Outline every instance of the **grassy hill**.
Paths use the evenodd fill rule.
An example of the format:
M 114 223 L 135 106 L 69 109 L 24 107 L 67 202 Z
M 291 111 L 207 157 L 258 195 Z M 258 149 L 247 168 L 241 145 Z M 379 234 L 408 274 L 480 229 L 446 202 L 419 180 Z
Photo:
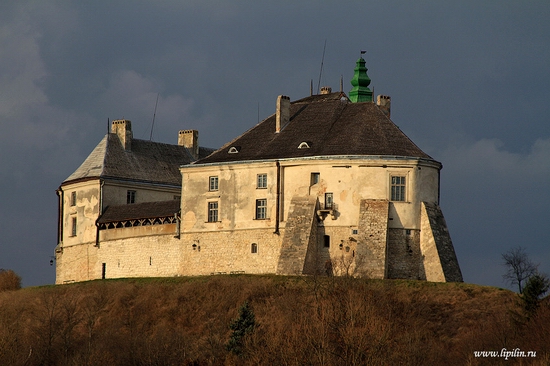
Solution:
M 514 364 L 550 365 L 550 306 L 547 300 L 532 318 L 524 317 L 518 295 L 507 290 L 466 284 L 360 279 L 237 275 L 188 278 L 108 280 L 58 286 L 38 287 L 0 293 L 0 365 L 304 365 L 477 365 Z M 243 334 L 241 353 L 229 352 L 226 346 L 235 332 L 229 327 L 246 301 L 256 319 L 254 329 Z M 508 350 L 536 351 L 536 357 L 475 357 L 473 351 L 501 351 L 504 347 Z

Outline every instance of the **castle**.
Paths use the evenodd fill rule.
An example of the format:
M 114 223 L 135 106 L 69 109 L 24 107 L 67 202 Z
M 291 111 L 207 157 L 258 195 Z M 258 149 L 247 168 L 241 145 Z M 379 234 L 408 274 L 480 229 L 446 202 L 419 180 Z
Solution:
M 316 274 L 391 279 L 415 279 L 441 282 L 462 280 L 461 272 L 439 203 L 441 164 L 422 151 L 390 120 L 390 97 L 379 96 L 374 100 L 363 57 L 356 62 L 350 95 L 326 87 L 318 94 L 291 102 L 287 96 L 277 97 L 275 113 L 240 136 L 216 150 L 200 147 L 196 130 L 180 130 L 177 145 L 134 139 L 129 120 L 112 121 L 111 129 L 78 169 L 63 182 L 57 191 L 59 198 L 58 243 L 55 250 L 57 284 L 104 278 L 181 276 L 240 273 L 294 275 Z

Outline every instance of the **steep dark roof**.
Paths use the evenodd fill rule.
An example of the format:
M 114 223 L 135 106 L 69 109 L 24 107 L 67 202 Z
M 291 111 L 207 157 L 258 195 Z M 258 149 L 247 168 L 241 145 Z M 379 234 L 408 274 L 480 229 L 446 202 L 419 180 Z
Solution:
M 117 135 L 109 132 L 100 142 L 78 169 L 65 180 L 63 184 L 78 180 L 93 178 L 111 178 L 165 184 L 181 186 L 181 174 L 178 167 L 190 163 L 194 160 L 188 149 L 182 146 L 137 139 L 132 139 L 131 150 L 125 151 Z M 205 157 L 215 150 L 201 147 L 199 151 L 200 157 Z
M 133 220 L 149 218 L 157 218 L 173 216 L 177 212 L 180 210 L 180 200 L 169 200 L 171 201 L 151 202 L 113 206 L 107 207 L 97 222 L 100 224 L 114 222 L 129 220 Z
M 275 115 L 271 116 L 209 156 L 196 162 L 196 164 L 269 159 L 298 158 L 302 157 L 348 155 L 401 156 L 431 159 L 432 158 L 415 145 L 384 113 L 377 105 L 371 102 L 351 103 L 344 93 L 331 93 L 327 94 L 311 96 L 292 102 L 290 106 L 290 121 L 279 133 L 275 133 Z M 298 146 L 304 141 L 311 147 L 299 149 Z M 238 153 L 228 153 L 232 146 L 237 148 Z

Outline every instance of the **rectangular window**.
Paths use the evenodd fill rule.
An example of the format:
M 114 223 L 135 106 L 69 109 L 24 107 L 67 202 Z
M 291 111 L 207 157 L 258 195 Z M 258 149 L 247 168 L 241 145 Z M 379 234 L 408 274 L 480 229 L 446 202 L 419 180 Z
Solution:
M 328 235 L 324 235 L 324 246 L 325 248 L 329 248 L 330 246 L 330 236 Z
M 135 203 L 136 195 L 136 191 L 132 190 L 128 190 L 127 193 L 127 204 L 131 204 Z
M 310 184 L 310 185 L 314 185 L 319 183 L 320 181 L 320 173 L 314 172 L 316 173 L 311 173 Z
M 256 202 L 256 219 L 260 220 L 262 219 L 266 219 L 267 207 L 267 199 L 257 199 Z
M 218 176 L 213 176 L 209 177 L 209 191 L 217 191 L 218 189 Z
M 405 194 L 406 186 L 405 179 L 407 179 L 403 176 L 392 176 L 391 179 L 391 201 L 405 201 L 406 199 Z
M 72 206 L 76 206 L 76 193 L 74 190 L 72 193 L 71 191 L 71 195 L 70 204 Z
M 251 253 L 255 254 L 256 253 L 258 252 L 258 248 L 257 243 L 252 243 L 251 246 Z
M 267 174 L 258 174 L 257 177 L 257 188 L 259 189 L 263 189 L 267 188 Z
M 333 197 L 333 193 L 325 193 L 325 209 L 332 209 L 334 205 Z
M 78 218 L 74 217 L 72 219 L 71 236 L 76 236 L 77 234 L 77 219 Z
M 217 222 L 218 220 L 218 202 L 208 202 L 208 222 Z

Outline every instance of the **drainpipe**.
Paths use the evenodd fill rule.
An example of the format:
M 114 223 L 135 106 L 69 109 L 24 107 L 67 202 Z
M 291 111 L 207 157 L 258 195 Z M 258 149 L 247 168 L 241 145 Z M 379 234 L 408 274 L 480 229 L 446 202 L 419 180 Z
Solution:
M 59 187 L 56 191 L 57 194 L 59 198 L 58 213 L 58 226 L 57 231 L 58 245 L 62 243 L 63 237 L 63 218 L 64 214 L 63 209 L 64 193 L 61 187 Z
M 441 177 L 440 173 L 441 169 L 442 168 L 438 169 L 438 193 L 437 204 L 439 207 L 440 203 L 440 187 Z
M 100 240 L 100 232 L 99 225 L 98 221 L 101 216 L 103 213 L 103 192 L 104 180 L 100 180 L 99 204 L 99 213 L 98 218 L 97 218 L 95 223 L 96 227 L 96 241 L 95 246 L 99 248 Z
M 281 171 L 280 162 L 276 160 L 276 166 L 277 170 L 276 177 L 276 212 L 275 225 L 275 229 L 274 234 L 280 235 L 279 231 L 280 211 L 280 169 Z
M 98 224 L 99 216 L 95 223 L 96 227 L 96 239 L 95 246 L 99 248 L 100 243 L 99 239 L 100 231 L 99 226 L 100 228 L 99 222 Z
M 174 215 L 176 222 L 176 236 L 175 234 L 174 238 L 180 239 L 181 230 L 180 225 L 180 218 L 178 214 L 180 212 L 176 212 Z

